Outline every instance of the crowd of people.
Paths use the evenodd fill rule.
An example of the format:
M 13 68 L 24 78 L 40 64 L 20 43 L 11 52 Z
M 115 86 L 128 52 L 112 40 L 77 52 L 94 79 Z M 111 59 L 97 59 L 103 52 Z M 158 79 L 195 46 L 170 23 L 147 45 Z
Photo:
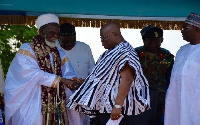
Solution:
M 100 38 L 103 46 L 106 50 L 95 63 L 90 46 L 83 42 L 76 40 L 76 33 L 75 26 L 69 23 L 59 24 L 59 18 L 54 14 L 47 13 L 39 16 L 36 20 L 36 26 L 38 29 L 38 35 L 34 37 L 32 43 L 25 43 L 21 45 L 9 68 L 4 85 L 4 80 L 0 91 L 0 107 L 0 115 L 5 113 L 5 119 L 1 118 L 0 125 L 6 124 L 7 125 L 165 125 L 199 125 L 200 121 L 200 107 L 199 109 L 200 101 L 198 97 L 200 93 L 200 85 L 198 84 L 200 77 L 200 57 L 198 52 L 200 51 L 200 15 L 195 13 L 190 13 L 185 22 L 181 31 L 184 39 L 189 43 L 180 48 L 175 56 L 166 49 L 161 47 L 162 42 L 164 41 L 162 28 L 150 25 L 146 26 L 140 31 L 144 45 L 134 49 L 125 39 L 121 33 L 119 24 L 113 21 L 105 23 L 100 29 Z

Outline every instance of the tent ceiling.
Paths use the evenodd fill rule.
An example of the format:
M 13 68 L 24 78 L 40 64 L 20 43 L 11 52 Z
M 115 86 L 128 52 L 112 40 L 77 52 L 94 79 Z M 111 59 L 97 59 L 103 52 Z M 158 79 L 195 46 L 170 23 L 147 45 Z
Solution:
M 146 21 L 149 22 L 153 21 L 159 25 L 163 25 L 160 23 L 166 23 L 169 25 L 181 24 L 190 12 L 200 13 L 199 4 L 200 6 L 200 0 L 140 0 L 103 0 L 99 1 L 89 0 L 81 1 L 83 0 L 49 0 L 51 1 L 43 0 L 0 0 L 0 24 L 6 24 L 4 23 L 13 24 L 34 24 L 34 19 L 42 13 L 55 13 L 61 18 L 63 22 L 72 20 L 77 22 L 78 23 L 90 20 L 88 26 L 92 26 L 97 27 L 101 25 L 101 23 L 97 24 L 99 22 L 103 23 L 109 20 L 117 20 L 121 21 L 122 19 L 126 24 L 132 25 L 128 23 L 135 23 L 134 25 L 138 25 L 136 23 L 141 21 L 144 23 L 141 25 L 146 25 Z M 82 23 L 81 26 L 86 26 L 86 24 Z M 25 20 L 19 23 L 22 18 Z M 91 22 L 95 22 L 95 25 L 92 25 Z M 132 28 L 138 28 L 136 27 L 126 26 Z M 26 22 L 31 20 L 31 18 L 33 22 Z M 7 20 L 3 19 L 7 17 Z

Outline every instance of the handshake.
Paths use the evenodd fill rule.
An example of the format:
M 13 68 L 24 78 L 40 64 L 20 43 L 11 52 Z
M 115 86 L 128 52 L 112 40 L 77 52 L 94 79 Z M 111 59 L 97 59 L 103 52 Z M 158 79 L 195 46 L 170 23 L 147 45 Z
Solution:
M 81 78 L 79 79 L 75 77 L 71 79 L 62 78 L 60 81 L 60 83 L 65 85 L 65 86 L 71 90 L 77 90 L 84 81 L 85 80 Z

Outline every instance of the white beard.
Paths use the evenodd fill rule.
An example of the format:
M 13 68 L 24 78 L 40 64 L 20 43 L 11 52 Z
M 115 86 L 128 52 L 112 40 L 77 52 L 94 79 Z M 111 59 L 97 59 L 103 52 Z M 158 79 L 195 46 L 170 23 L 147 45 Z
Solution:
M 55 42 L 51 42 L 45 39 L 45 43 L 51 48 L 57 47 L 56 46 Z

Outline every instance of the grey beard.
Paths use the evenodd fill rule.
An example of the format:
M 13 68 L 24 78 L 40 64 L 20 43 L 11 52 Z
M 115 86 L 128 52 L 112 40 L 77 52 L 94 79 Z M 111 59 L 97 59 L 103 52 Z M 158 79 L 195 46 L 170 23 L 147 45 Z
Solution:
M 45 39 L 45 43 L 51 48 L 57 47 L 56 46 L 55 42 L 51 42 Z

